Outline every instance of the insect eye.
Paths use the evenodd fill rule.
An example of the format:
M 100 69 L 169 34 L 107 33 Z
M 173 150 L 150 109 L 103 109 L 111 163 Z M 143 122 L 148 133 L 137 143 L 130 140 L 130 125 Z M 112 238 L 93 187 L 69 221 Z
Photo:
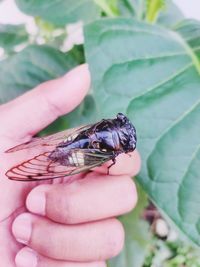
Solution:
M 121 124 L 125 124 L 127 121 L 127 120 L 126 116 L 121 113 L 118 113 L 117 115 L 117 119 L 121 121 L 123 123 Z

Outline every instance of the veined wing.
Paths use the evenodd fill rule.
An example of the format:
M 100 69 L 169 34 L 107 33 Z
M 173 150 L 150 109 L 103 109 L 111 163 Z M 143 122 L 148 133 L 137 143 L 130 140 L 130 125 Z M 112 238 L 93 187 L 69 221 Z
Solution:
M 93 168 L 101 165 L 105 162 L 113 158 L 113 153 L 109 152 L 103 152 L 99 150 L 95 149 L 73 149 L 70 151 L 72 156 L 71 163 L 65 166 L 61 165 L 58 161 L 52 161 L 48 156 L 53 152 L 46 152 L 38 155 L 11 168 L 11 169 L 7 171 L 6 175 L 9 179 L 13 180 L 22 181 L 35 181 L 52 179 L 59 178 L 76 174 Z
M 35 147 L 41 147 L 42 149 L 41 151 L 45 150 L 44 149 L 44 147 L 56 146 L 60 143 L 64 141 L 71 141 L 79 134 L 83 131 L 91 127 L 92 125 L 93 124 L 88 124 L 90 125 L 87 125 L 77 128 L 65 130 L 54 134 L 42 137 L 37 137 L 33 138 L 29 141 L 16 146 L 5 151 L 6 153 L 10 153 L 15 152 L 21 150 L 27 149 Z

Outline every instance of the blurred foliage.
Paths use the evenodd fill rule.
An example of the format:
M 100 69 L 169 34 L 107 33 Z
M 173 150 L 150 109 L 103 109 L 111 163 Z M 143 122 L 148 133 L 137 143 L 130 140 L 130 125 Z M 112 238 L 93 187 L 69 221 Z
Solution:
M 19 44 L 28 42 L 28 35 L 24 26 L 25 25 L 0 25 L 0 47 L 1 47 L 8 51 L 12 50 L 14 46 L 16 46 Z
M 148 201 L 147 196 L 139 185 L 137 183 L 138 199 L 138 203 L 135 209 L 130 213 L 120 218 L 121 222 L 122 222 L 125 229 L 126 238 L 125 242 L 125 246 L 121 254 L 108 262 L 108 267 L 129 267 L 127 266 L 135 267 L 139 267 L 143 265 L 144 259 L 146 257 L 147 251 L 150 245 L 151 235 L 148 223 L 142 218 L 142 214 L 144 210 L 148 205 Z
M 151 241 L 151 246 L 148 251 L 148 255 L 146 256 L 145 261 L 143 267 L 199 267 L 200 263 L 199 250 L 195 249 L 192 247 L 180 241 L 181 240 L 177 241 L 171 242 L 159 239 L 155 236 Z
M 73 112 L 60 118 L 46 129 L 40 133 L 41 135 L 96 121 L 103 117 L 112 117 L 119 111 L 127 114 L 136 126 L 138 134 L 138 147 L 141 153 L 143 163 L 141 172 L 137 178 L 138 184 L 139 200 L 137 208 L 129 214 L 120 218 L 125 227 L 126 239 L 124 250 L 120 255 L 108 263 L 108 267 L 200 267 L 199 250 L 184 240 L 177 238 L 173 241 L 169 241 L 169 235 L 164 241 L 153 229 L 153 225 L 157 222 L 147 222 L 143 215 L 147 210 L 148 201 L 147 194 L 166 218 L 171 222 L 199 247 L 200 243 L 200 196 L 197 189 L 200 184 L 199 174 L 200 152 L 199 134 L 200 130 L 200 90 L 200 22 L 193 20 L 185 20 L 183 14 L 171 0 L 80 0 L 76 1 L 68 0 L 49 1 L 31 0 L 16 0 L 17 6 L 25 13 L 33 16 L 34 31 L 30 31 L 26 25 L 0 25 L 0 46 L 4 52 L 0 60 L 0 104 L 8 101 L 39 84 L 44 81 L 58 77 L 78 65 L 86 61 L 89 65 L 92 77 L 92 87 L 87 97 Z M 84 44 L 81 43 L 82 27 L 80 23 L 82 20 L 84 31 Z
M 76 52 L 73 50 L 68 53 L 63 53 L 55 48 L 44 45 L 42 46 L 30 45 L 21 51 L 23 52 L 15 54 L 11 57 L 5 59 L 1 62 L 0 67 L 0 78 L 1 82 L 0 93 L 0 101 L 4 102 L 12 99 L 24 92 L 47 80 L 56 78 L 64 74 L 69 70 L 79 64 L 80 64 L 75 56 Z
M 69 0 L 51 0 L 45 1 L 37 0 L 31 1 L 33 0 L 16 0 L 16 3 L 21 10 L 26 13 L 33 16 L 38 16 L 45 20 L 54 24 L 57 26 L 63 26 L 67 24 L 67 23 L 71 23 L 75 22 L 79 20 L 83 20 L 84 22 L 88 22 L 93 20 L 100 16 L 100 8 L 95 4 L 93 0 L 83 0 L 79 1 Z

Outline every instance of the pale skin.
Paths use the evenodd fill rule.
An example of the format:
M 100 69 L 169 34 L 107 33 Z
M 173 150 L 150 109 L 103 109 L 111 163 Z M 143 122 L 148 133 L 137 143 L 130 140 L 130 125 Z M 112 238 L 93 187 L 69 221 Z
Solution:
M 13 267 L 105 267 L 107 259 L 114 257 L 121 251 L 124 241 L 124 229 L 116 217 L 131 211 L 136 204 L 137 198 L 136 188 L 131 177 L 137 174 L 140 168 L 140 158 L 137 151 L 127 155 L 123 154 L 117 157 L 116 164 L 110 168 L 108 176 L 107 167 L 110 163 L 96 169 L 90 173 L 77 175 L 77 180 L 69 184 L 60 179 L 46 182 L 29 182 L 25 183 L 8 180 L 5 174 L 6 170 L 19 160 L 19 156 L 26 159 L 26 152 L 22 151 L 17 154 L 4 154 L 5 150 L 20 143 L 28 141 L 37 133 L 52 122 L 58 117 L 71 111 L 82 101 L 90 86 L 90 76 L 87 65 L 81 65 L 60 78 L 43 83 L 27 93 L 6 104 L 0 106 L 0 166 L 1 183 L 0 188 L 0 256 L 2 266 Z

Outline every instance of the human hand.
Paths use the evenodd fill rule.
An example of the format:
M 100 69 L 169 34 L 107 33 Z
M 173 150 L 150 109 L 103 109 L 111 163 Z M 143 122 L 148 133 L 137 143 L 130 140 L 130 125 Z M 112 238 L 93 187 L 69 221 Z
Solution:
M 62 179 L 53 180 L 48 182 L 16 182 L 8 180 L 5 176 L 5 172 L 19 160 L 12 154 L 4 154 L 5 150 L 18 144 L 30 140 L 33 135 L 49 124 L 59 116 L 69 112 L 81 102 L 87 92 L 90 82 L 90 76 L 86 65 L 81 65 L 61 78 L 43 83 L 33 90 L 14 100 L 0 107 L 0 133 L 1 141 L 0 150 L 1 174 L 0 199 L 0 257 L 2 266 L 9 267 L 52 267 L 105 267 L 105 260 L 118 254 L 123 246 L 124 233 L 120 222 L 115 217 L 129 211 L 134 207 L 137 197 L 135 186 L 130 177 L 136 174 L 140 167 L 140 159 L 137 151 L 131 154 L 131 158 L 127 155 L 121 155 L 117 157 L 117 162 L 111 169 L 108 176 L 106 166 L 102 166 L 89 173 L 77 175 L 77 180 L 70 184 L 62 183 Z M 20 156 L 26 158 L 26 152 L 22 150 Z

